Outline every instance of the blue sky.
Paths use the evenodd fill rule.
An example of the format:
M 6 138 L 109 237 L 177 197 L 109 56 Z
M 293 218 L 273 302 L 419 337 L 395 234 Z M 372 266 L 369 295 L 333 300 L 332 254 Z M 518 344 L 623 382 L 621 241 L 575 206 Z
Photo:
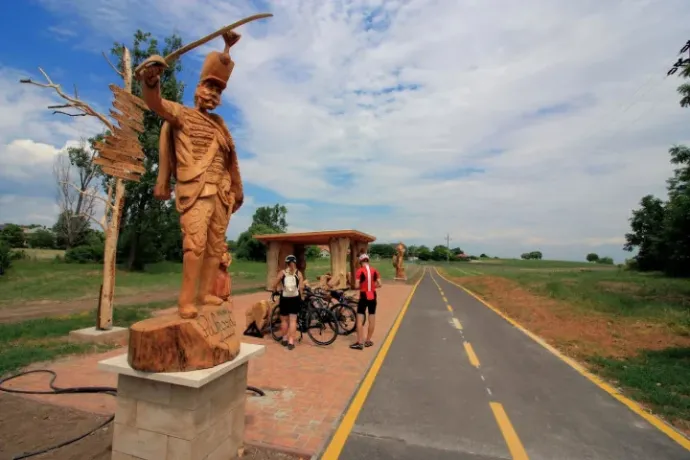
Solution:
M 257 205 L 287 204 L 291 231 L 354 228 L 376 235 L 380 241 L 441 245 L 447 232 L 466 251 L 511 257 L 538 248 L 549 258 L 581 259 L 592 250 L 621 260 L 628 255 L 621 250 L 631 210 L 645 193 L 664 194 L 664 182 L 671 172 L 666 149 L 674 143 L 688 142 L 688 110 L 680 109 L 675 89 L 680 80 L 663 76 L 688 36 L 685 22 L 690 6 L 681 0 L 653 4 L 647 0 L 562 2 L 544 0 L 471 2 L 455 0 L 296 0 L 292 1 L 168 0 L 32 0 L 16 3 L 11 12 L 0 17 L 0 38 L 13 45 L 0 49 L 0 221 L 52 223 L 57 215 L 52 164 L 65 147 L 102 129 L 95 120 L 54 116 L 45 107 L 56 100 L 50 90 L 18 84 L 19 77 L 41 78 L 38 65 L 67 91 L 76 85 L 81 98 L 106 113 L 111 102 L 107 84 L 120 82 L 99 53 L 109 50 L 114 40 L 128 43 L 137 27 L 161 39 L 175 31 L 187 43 L 239 18 L 258 12 L 273 12 L 274 18 L 244 26 L 232 57 L 237 63 L 219 112 L 228 121 L 238 146 L 248 202 L 230 223 L 230 238 L 245 230 Z M 186 98 L 189 103 L 204 53 L 222 46 L 219 40 L 183 57 Z

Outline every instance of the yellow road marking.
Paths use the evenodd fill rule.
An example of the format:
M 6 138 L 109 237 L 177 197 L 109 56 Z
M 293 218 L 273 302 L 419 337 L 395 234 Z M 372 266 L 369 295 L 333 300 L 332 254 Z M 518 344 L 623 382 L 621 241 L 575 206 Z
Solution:
M 420 278 L 415 284 L 392 327 L 355 395 L 328 445 L 320 459 L 325 460 L 334 460 L 338 459 L 341 452 L 364 404 L 370 390 L 388 352 L 416 290 L 420 283 L 425 277 L 426 267 Z
M 442 297 L 445 303 L 446 302 L 447 304 L 448 300 L 445 296 L 442 296 Z
M 453 307 L 452 309 L 451 305 L 447 304 L 449 305 L 446 305 L 447 308 L 449 312 L 453 313 Z
M 478 368 L 480 365 L 478 358 L 469 342 L 464 342 L 464 347 L 471 365 Z
M 680 433 L 674 428 L 658 417 L 645 411 L 639 404 L 620 393 L 613 387 L 595 375 L 589 372 L 574 360 L 564 355 L 535 334 L 524 328 L 523 326 L 471 291 L 463 286 L 450 280 L 435 269 L 437 274 L 447 282 L 456 286 L 469 294 L 482 304 L 493 311 L 502 318 L 518 329 L 578 372 L 641 417 L 686 449 L 690 451 L 690 440 Z
M 440 293 L 443 297 L 445 295 L 443 291 L 441 290 L 440 289 Z
M 462 330 L 462 325 L 458 319 L 457 318 L 453 318 L 453 322 L 455 326 L 458 330 Z
M 509 419 L 502 405 L 496 402 L 490 402 L 490 406 L 494 414 L 495 418 L 504 438 L 513 460 L 528 460 L 529 458 L 522 444 Z

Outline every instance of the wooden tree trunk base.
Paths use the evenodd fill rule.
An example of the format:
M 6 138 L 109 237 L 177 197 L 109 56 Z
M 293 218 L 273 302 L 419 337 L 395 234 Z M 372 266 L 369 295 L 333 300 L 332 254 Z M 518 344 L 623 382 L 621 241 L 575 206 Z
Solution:
M 219 306 L 204 306 L 199 309 L 199 315 L 192 319 L 181 319 L 177 312 L 144 320 L 130 326 L 129 340 L 128 361 L 133 369 L 146 372 L 173 372 L 190 371 L 209 368 L 233 360 L 239 354 L 240 342 L 232 309 L 232 299 Z

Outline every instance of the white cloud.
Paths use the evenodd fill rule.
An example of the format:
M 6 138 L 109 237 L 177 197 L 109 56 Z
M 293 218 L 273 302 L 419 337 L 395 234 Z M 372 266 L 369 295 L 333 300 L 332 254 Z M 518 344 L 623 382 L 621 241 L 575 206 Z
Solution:
M 9 222 L 21 224 L 35 224 L 44 225 L 50 227 L 55 223 L 55 217 L 59 214 L 59 209 L 54 199 L 50 196 L 44 197 L 38 197 L 22 196 L 7 194 L 2 194 L 0 197 L 0 222 Z
M 689 111 L 678 107 L 677 78 L 663 78 L 687 35 L 688 3 L 681 0 L 658 2 L 635 0 L 560 2 L 545 0 L 508 1 L 408 0 L 276 1 L 267 3 L 275 17 L 246 27 L 233 55 L 237 64 L 226 97 L 241 110 L 244 123 L 237 142 L 256 156 L 241 163 L 244 180 L 281 193 L 287 201 L 316 200 L 333 203 L 331 210 L 317 211 L 291 206 L 289 217 L 292 229 L 358 228 L 386 240 L 408 239 L 437 245 L 449 231 L 456 245 L 471 246 L 481 252 L 514 255 L 538 245 L 547 255 L 581 257 L 594 246 L 616 252 L 627 229 L 630 212 L 644 193 L 662 194 L 671 169 L 666 151 L 671 144 L 690 140 L 687 130 Z M 92 25 L 79 39 L 128 40 L 134 27 L 152 30 L 160 37 L 178 30 L 188 42 L 236 19 L 257 12 L 251 5 L 257 2 L 154 0 L 131 2 L 42 0 L 66 18 Z M 393 211 L 376 217 L 363 212 L 341 213 L 341 206 L 351 204 L 384 205 Z M 345 185 L 327 176 L 326 168 L 353 174 L 354 184 Z M 244 209 L 230 223 L 233 230 L 251 219 Z M 451 173 L 462 168 L 484 169 L 483 173 L 460 177 Z M 187 68 L 198 68 L 201 56 L 184 57 Z M 364 29 L 366 15 L 374 16 L 370 30 Z M 23 138 L 42 142 L 39 132 Z M 0 134 L 4 130 L 0 103 Z

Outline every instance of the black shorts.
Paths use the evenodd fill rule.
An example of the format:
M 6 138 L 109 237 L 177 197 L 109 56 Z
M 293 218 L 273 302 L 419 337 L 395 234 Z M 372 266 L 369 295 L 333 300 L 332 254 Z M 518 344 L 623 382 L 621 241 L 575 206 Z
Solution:
M 279 303 L 279 312 L 281 316 L 297 315 L 301 309 L 302 303 L 300 296 L 292 297 L 285 297 L 281 296 Z
M 367 299 L 365 293 L 360 293 L 360 296 L 357 307 L 357 313 L 363 315 L 368 311 L 369 315 L 373 315 L 376 314 L 377 300 L 377 294 L 378 293 L 374 292 L 374 298 L 371 300 Z

